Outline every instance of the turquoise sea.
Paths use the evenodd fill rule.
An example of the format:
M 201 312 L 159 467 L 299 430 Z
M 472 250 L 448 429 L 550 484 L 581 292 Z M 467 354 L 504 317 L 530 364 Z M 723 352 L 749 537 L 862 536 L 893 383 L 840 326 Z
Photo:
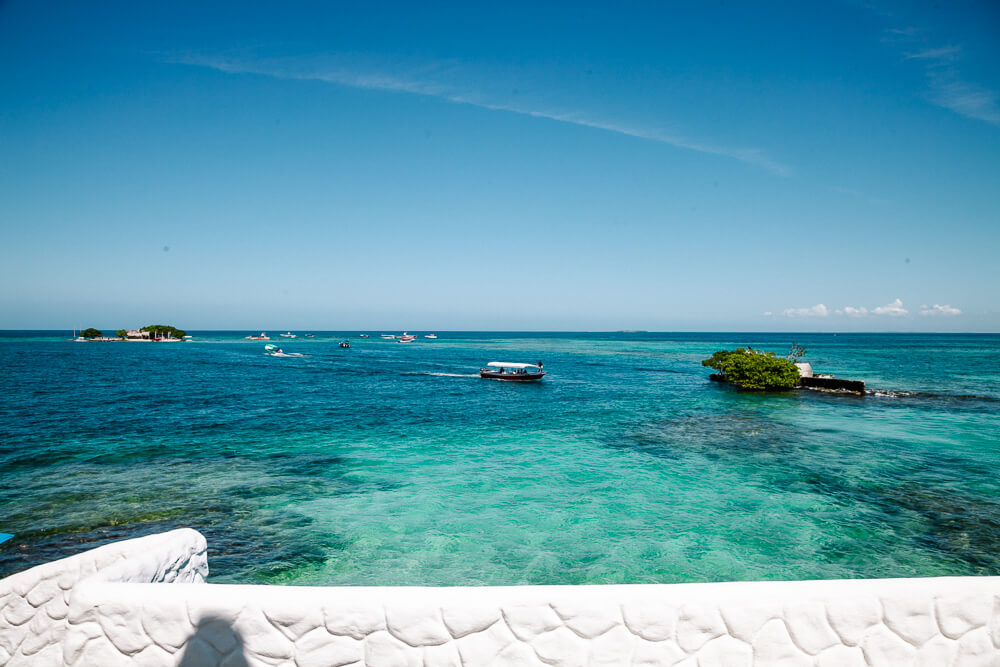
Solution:
M 219 582 L 367 585 L 577 584 L 1000 574 L 1000 335 L 536 333 L 450 333 L 404 345 L 352 332 L 315 332 L 315 339 L 273 340 L 302 358 L 271 358 L 243 332 L 192 332 L 196 341 L 182 344 L 74 343 L 67 332 L 0 332 L 0 531 L 16 535 L 0 547 L 0 576 L 111 541 L 186 525 L 208 537 L 211 580 Z M 744 394 L 711 383 L 700 361 L 719 348 L 750 345 L 783 354 L 794 340 L 803 345 L 815 370 L 866 381 L 873 392 L 861 398 L 798 391 L 779 395 Z M 518 385 L 478 379 L 477 368 L 491 360 L 543 362 L 549 374 L 540 384 Z

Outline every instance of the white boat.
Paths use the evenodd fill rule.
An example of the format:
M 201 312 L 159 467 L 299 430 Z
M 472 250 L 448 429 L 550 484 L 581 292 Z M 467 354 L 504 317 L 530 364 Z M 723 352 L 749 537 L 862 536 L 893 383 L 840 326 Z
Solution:
M 427 339 L 436 339 L 439 337 L 434 334 L 429 334 L 424 336 Z
M 260 336 L 253 336 L 253 335 L 245 337 L 246 340 L 252 340 L 257 341 L 261 340 L 266 341 L 270 339 L 265 332 L 261 332 Z
M 417 338 L 417 336 L 412 334 L 408 334 L 407 332 L 403 332 L 403 333 L 399 338 L 403 340 L 413 340 Z
M 277 346 L 272 344 L 265 345 L 265 354 L 274 357 L 283 357 L 287 358 L 294 357 L 304 357 L 305 355 L 301 353 L 287 353 Z
M 280 337 L 287 338 L 294 338 L 298 337 L 296 335 L 291 333 L 292 332 L 289 332 L 285 333 L 279 334 Z
M 511 362 L 488 362 L 487 367 L 479 369 L 481 378 L 508 381 L 540 381 L 546 373 L 542 370 L 542 363 L 534 364 Z
M 383 339 L 392 340 L 396 338 L 396 336 L 395 335 L 387 334 L 381 334 L 381 338 Z
M 407 338 L 401 337 L 395 342 L 400 343 L 410 343 L 414 342 L 415 338 Z

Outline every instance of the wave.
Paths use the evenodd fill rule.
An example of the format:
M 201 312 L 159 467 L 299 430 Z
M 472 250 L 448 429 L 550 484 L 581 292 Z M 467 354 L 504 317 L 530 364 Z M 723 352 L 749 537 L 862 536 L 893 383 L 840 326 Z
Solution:
M 986 395 L 962 394 L 957 394 L 917 391 L 892 390 L 870 389 L 866 391 L 866 395 L 881 398 L 908 398 L 964 402 L 1000 402 L 1000 398 Z
M 441 377 L 463 377 L 476 378 L 480 377 L 479 374 L 459 374 L 451 373 L 431 372 L 421 373 L 427 375 Z

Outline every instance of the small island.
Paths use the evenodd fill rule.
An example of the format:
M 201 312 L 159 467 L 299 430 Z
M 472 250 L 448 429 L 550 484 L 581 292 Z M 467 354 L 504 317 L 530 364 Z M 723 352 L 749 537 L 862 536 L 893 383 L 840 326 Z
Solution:
M 117 330 L 114 337 L 105 337 L 101 331 L 94 328 L 83 329 L 75 340 L 91 342 L 184 342 L 190 338 L 185 331 L 169 325 L 149 325 L 138 329 L 129 330 L 121 329 Z
M 702 365 L 719 371 L 709 376 L 710 380 L 734 385 L 742 390 L 769 392 L 785 391 L 798 388 L 836 393 L 865 394 L 865 381 L 839 379 L 830 374 L 814 374 L 810 363 L 798 361 L 806 353 L 803 347 L 793 343 L 786 358 L 778 357 L 772 352 L 766 352 L 749 347 L 717 351 L 709 358 L 702 361 Z

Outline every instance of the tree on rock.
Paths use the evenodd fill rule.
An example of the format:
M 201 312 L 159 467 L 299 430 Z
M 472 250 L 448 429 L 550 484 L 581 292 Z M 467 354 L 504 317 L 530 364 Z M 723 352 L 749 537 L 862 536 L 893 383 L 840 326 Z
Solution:
M 798 383 L 800 378 L 799 371 L 790 360 L 775 357 L 773 353 L 767 353 L 746 349 L 717 351 L 711 358 L 703 360 L 702 365 L 718 370 L 725 380 L 743 389 L 762 391 L 772 391 L 790 389 Z
M 96 338 L 102 336 L 102 332 L 94 328 L 88 328 L 80 333 L 80 336 L 84 338 Z
M 125 330 L 117 330 L 115 335 L 119 338 L 123 339 L 127 337 L 127 331 Z

